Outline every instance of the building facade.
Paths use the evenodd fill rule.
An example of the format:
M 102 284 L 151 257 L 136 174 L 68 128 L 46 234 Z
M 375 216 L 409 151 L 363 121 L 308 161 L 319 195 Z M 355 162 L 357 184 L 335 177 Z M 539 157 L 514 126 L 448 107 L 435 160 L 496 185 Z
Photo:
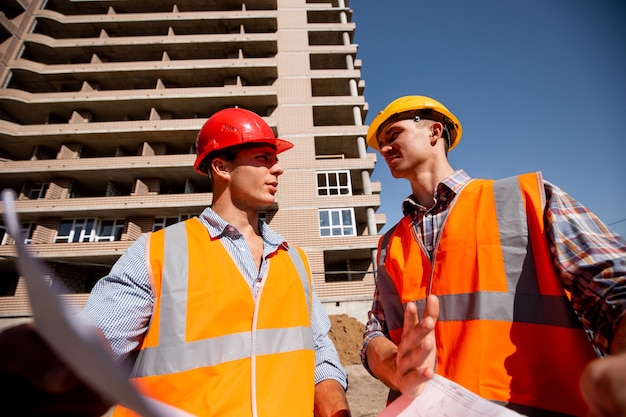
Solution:
M 295 147 L 280 157 L 284 172 L 274 206 L 261 213 L 272 228 L 308 253 L 317 292 L 330 313 L 343 312 L 364 318 L 374 288 L 374 261 L 379 230 L 385 225 L 385 215 L 375 213 L 380 204 L 380 184 L 370 180 L 377 156 L 366 152 L 364 121 L 367 111 L 354 31 L 348 0 L 2 0 L 0 19 L 0 189 L 13 189 L 26 243 L 63 284 L 62 297 L 72 306 L 81 307 L 95 282 L 106 273 L 129 245 L 141 235 L 200 213 L 212 200 L 210 181 L 194 173 L 192 167 L 195 157 L 195 136 L 205 120 L 221 108 L 238 106 L 259 113 L 279 136 L 295 143 Z M 15 243 L 2 226 L 0 233 L 0 324 L 31 315 L 26 288 L 15 267 Z M 349 312 L 353 302 L 359 311 Z

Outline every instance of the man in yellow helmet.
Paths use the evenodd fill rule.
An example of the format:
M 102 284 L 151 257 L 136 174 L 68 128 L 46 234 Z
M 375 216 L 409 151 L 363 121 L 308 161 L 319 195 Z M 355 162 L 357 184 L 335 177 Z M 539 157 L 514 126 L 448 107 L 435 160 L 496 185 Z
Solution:
M 412 193 L 403 203 L 404 217 L 379 240 L 377 284 L 361 353 L 364 366 L 390 388 L 390 401 L 400 394 L 416 397 L 435 372 L 452 380 L 483 397 L 500 403 L 529 416 L 597 415 L 626 416 L 626 241 L 606 227 L 595 215 L 536 172 L 498 180 L 471 179 L 463 170 L 452 169 L 446 154 L 458 145 L 462 132 L 460 121 L 442 103 L 425 96 L 406 96 L 393 101 L 373 119 L 367 134 L 367 143 L 382 154 L 394 178 L 408 179 Z M 597 355 L 609 355 L 600 361 Z

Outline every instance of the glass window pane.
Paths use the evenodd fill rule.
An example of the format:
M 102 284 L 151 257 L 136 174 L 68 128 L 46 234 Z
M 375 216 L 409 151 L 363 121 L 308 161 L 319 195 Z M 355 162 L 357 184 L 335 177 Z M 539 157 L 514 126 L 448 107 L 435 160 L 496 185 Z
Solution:
M 101 227 L 100 236 L 111 236 L 113 228 L 113 221 L 111 220 L 106 220 L 108 221 L 103 221 Z
M 120 241 L 122 236 L 123 228 L 123 224 L 115 229 L 114 236 L 114 240 L 116 241 Z
M 331 223 L 332 221 L 332 225 L 339 225 L 340 223 L 339 211 L 332 211 L 331 214 L 332 218 Z
M 74 228 L 74 233 L 72 238 L 72 242 L 79 242 L 80 238 L 80 235 L 83 229 L 83 227 L 82 225 Z
M 320 210 L 319 215 L 320 226 L 325 227 L 330 225 L 329 220 L 329 215 L 328 211 L 321 211 Z
M 343 225 L 352 225 L 352 220 L 351 211 L 349 210 L 342 210 L 342 215 Z
M 72 227 L 72 221 L 63 220 L 60 224 L 58 230 L 57 234 L 60 236 L 68 236 L 70 231 Z

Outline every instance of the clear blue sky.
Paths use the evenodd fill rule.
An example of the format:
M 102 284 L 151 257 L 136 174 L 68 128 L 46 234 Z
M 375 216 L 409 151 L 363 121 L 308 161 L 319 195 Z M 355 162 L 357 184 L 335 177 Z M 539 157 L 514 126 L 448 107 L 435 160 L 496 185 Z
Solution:
M 365 98 L 369 105 L 367 124 L 393 99 L 408 94 L 426 95 L 441 101 L 461 120 L 464 138 L 449 156 L 452 166 L 463 169 L 472 177 L 501 178 L 536 170 L 543 171 L 544 178 L 560 187 L 595 213 L 614 230 L 626 237 L 626 6 L 622 0 L 434 0 L 352 0 L 353 20 L 356 24 L 355 41 L 358 45 L 357 58 L 362 60 L 362 78 L 365 82 Z M 410 192 L 409 181 L 392 178 L 383 158 L 379 156 L 373 179 L 382 183 L 380 212 L 387 216 L 386 230 L 401 218 L 401 202 Z

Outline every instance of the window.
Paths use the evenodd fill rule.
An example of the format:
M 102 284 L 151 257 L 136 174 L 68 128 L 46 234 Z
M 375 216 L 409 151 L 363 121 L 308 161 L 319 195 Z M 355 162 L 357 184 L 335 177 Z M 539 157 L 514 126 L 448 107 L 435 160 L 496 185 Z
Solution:
M 101 220 L 93 219 L 69 219 L 61 220 L 56 235 L 54 243 L 85 242 L 120 241 L 125 224 L 124 219 L 111 219 Z
M 99 225 L 98 232 L 95 238 L 95 241 L 117 241 L 121 240 L 122 233 L 124 228 L 124 219 L 114 219 L 112 220 L 102 220 Z
M 324 237 L 333 236 L 355 236 L 355 225 L 354 212 L 352 208 L 347 208 L 345 209 L 324 209 L 319 211 L 320 232 L 320 236 Z
M 37 183 L 33 184 L 28 195 L 28 199 L 41 199 L 45 198 L 45 195 L 48 189 L 49 185 L 48 183 Z
M 56 235 L 54 242 L 57 243 L 82 242 L 89 242 L 95 240 L 95 231 L 94 227 L 95 221 L 94 219 L 72 219 L 68 220 L 61 220 Z
M 184 214 L 177 217 L 173 217 L 155 218 L 152 231 L 154 232 L 171 225 L 188 219 L 194 215 Z
M 24 239 L 24 243 L 28 244 L 32 243 L 32 238 L 36 225 L 37 224 L 31 223 L 23 223 L 21 227 L 21 232 Z M 0 245 L 4 245 L 8 244 L 10 237 L 5 225 L 0 225 Z
M 351 180 L 349 171 L 345 170 L 339 171 L 317 172 L 317 188 L 319 196 L 338 195 L 351 195 Z
M 36 225 L 35 223 L 26 223 L 21 226 L 22 235 L 24 238 L 24 243 L 26 244 L 30 244 L 32 243 L 32 239 Z

